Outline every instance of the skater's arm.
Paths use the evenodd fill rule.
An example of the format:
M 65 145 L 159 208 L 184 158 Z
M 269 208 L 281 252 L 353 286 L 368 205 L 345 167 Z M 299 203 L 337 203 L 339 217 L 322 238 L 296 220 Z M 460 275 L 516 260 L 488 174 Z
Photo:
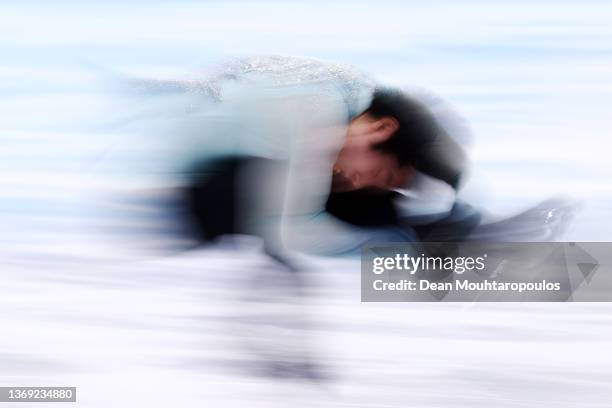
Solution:
M 410 241 L 415 239 L 414 231 L 392 227 L 380 228 L 364 228 L 343 222 L 326 212 L 325 207 L 331 188 L 333 164 L 346 136 L 346 121 L 344 107 L 340 101 L 332 98 L 324 100 L 319 98 L 317 104 L 304 108 L 306 115 L 294 119 L 301 122 L 301 126 L 295 128 L 298 135 L 287 171 L 287 179 L 282 219 L 281 232 L 282 242 L 285 247 L 311 253 L 324 254 L 338 254 L 358 251 L 361 246 L 369 242 Z

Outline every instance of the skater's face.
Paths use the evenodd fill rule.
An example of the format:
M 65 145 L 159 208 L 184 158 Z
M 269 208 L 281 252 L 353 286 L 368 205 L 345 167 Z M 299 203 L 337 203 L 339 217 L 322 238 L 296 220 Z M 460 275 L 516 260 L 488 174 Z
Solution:
M 392 136 L 398 128 L 398 121 L 391 117 L 376 118 L 368 114 L 363 114 L 354 119 L 349 125 L 344 146 L 339 153 L 334 166 L 334 173 L 332 189 L 337 192 L 355 190 L 365 188 L 377 188 L 386 190 L 403 186 L 408 180 L 411 173 L 410 167 L 399 165 L 395 156 L 378 150 L 374 146 L 379 143 L 383 142 Z

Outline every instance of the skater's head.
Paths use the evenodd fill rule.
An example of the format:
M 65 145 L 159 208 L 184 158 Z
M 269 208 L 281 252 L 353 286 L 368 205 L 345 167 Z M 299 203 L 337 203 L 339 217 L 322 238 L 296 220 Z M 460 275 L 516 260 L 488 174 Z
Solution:
M 420 104 L 399 91 L 385 88 L 376 91 L 368 109 L 349 123 L 345 143 L 338 156 L 334 166 L 333 191 L 347 191 L 365 188 L 375 188 L 387 190 L 404 186 L 409 180 L 419 156 L 419 151 L 424 142 L 431 139 L 436 129 L 436 124 L 431 114 Z

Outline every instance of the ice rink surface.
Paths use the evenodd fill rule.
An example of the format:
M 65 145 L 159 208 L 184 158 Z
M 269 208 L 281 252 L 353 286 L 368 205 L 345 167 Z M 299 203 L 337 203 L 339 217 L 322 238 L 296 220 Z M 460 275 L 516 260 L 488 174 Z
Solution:
M 140 143 L 119 132 L 99 113 L 116 111 L 113 100 L 99 93 L 100 66 L 133 75 L 172 78 L 189 76 L 200 67 L 226 57 L 264 53 L 300 55 L 351 63 L 387 83 L 423 86 L 446 98 L 463 114 L 474 132 L 472 175 L 462 194 L 493 217 L 509 215 L 559 193 L 581 200 L 584 205 L 563 240 L 608 241 L 612 239 L 609 146 L 612 93 L 612 6 L 604 1 L 425 2 L 144 2 L 14 1 L 0 5 L 0 242 L 0 317 L 0 386 L 77 386 L 79 406 L 352 407 L 608 407 L 612 399 L 612 305 L 603 303 L 525 304 L 477 303 L 473 304 L 359 303 L 359 260 L 305 258 L 305 294 L 295 298 L 286 273 L 257 253 L 249 240 L 233 248 L 171 251 L 164 231 L 172 227 L 157 206 L 144 207 L 141 197 L 166 181 L 151 160 L 133 174 L 114 168 L 118 161 L 136 161 L 164 145 L 144 140 L 141 149 L 129 150 Z

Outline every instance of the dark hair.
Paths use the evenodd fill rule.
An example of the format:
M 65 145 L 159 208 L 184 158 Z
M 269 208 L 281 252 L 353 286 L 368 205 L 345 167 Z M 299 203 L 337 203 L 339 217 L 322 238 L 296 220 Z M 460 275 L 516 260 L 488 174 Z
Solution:
M 465 163 L 465 154 L 460 146 L 446 134 L 432 113 L 421 103 L 399 90 L 388 88 L 377 88 L 374 93 L 372 101 L 369 107 L 364 113 L 368 113 L 378 118 L 389 116 L 395 118 L 399 124 L 398 130 L 386 141 L 376 144 L 373 148 L 395 156 L 401 166 L 411 165 L 433 176 L 441 179 L 456 187 Z

